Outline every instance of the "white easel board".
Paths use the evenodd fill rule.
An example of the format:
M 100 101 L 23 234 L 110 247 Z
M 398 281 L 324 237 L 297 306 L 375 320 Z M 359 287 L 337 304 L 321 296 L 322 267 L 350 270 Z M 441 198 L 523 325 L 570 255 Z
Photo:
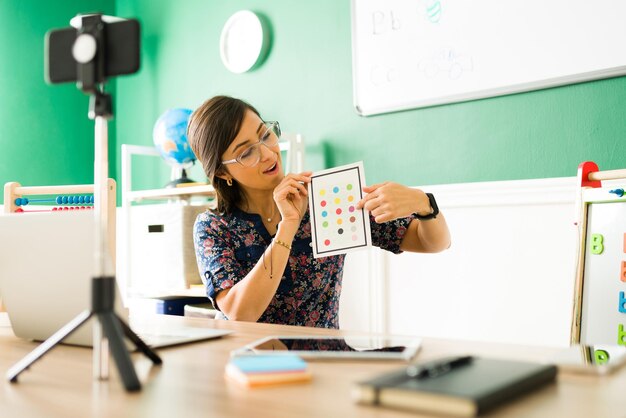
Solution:
M 581 243 L 582 247 L 580 253 L 583 257 L 579 262 L 585 263 L 578 272 L 582 272 L 581 285 L 575 302 L 580 310 L 580 343 L 590 345 L 599 344 L 626 345 L 626 195 L 622 196 L 609 192 L 616 187 L 603 187 L 582 190 L 583 211 L 586 211 L 586 222 L 582 229 Z

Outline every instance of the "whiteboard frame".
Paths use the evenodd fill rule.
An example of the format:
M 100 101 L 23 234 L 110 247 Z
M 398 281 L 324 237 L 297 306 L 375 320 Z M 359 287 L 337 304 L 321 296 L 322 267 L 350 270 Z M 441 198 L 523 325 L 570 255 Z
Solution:
M 615 188 L 613 184 L 609 187 L 589 188 L 584 188 L 580 190 L 580 213 L 578 217 L 579 238 L 578 245 L 578 253 L 576 271 L 575 292 L 572 318 L 571 335 L 570 344 L 580 344 L 584 318 L 583 305 L 585 277 L 585 265 L 587 250 L 586 246 L 587 238 L 587 230 L 589 209 L 591 204 L 622 203 L 626 204 L 626 195 L 622 197 L 611 197 L 608 193 L 609 190 Z
M 626 65 L 602 69 L 583 73 L 571 74 L 566 76 L 550 78 L 489 89 L 478 90 L 466 93 L 443 96 L 434 99 L 418 100 L 413 100 L 386 107 L 384 106 L 365 109 L 360 105 L 359 90 L 357 74 L 357 47 L 356 30 L 357 24 L 355 7 L 358 0 L 351 0 L 351 32 L 353 95 L 353 105 L 358 115 L 363 116 L 370 116 L 407 110 L 482 99 L 487 98 L 527 92 L 573 84 L 610 78 L 626 75 Z

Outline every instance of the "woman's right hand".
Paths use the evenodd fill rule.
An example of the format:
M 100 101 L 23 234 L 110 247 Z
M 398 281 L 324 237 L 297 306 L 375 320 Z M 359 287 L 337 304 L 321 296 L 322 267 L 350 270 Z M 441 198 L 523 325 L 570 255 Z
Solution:
M 308 171 L 297 174 L 288 173 L 274 190 L 273 196 L 281 215 L 283 221 L 293 221 L 299 224 L 305 214 L 308 203 L 308 184 L 310 184 L 312 172 Z

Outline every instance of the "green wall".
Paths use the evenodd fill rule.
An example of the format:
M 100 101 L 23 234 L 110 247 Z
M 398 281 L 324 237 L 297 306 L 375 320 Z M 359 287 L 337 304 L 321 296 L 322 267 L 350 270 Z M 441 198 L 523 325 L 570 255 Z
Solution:
M 603 170 L 626 167 L 625 139 L 626 135 L 626 78 L 622 77 L 527 93 L 364 118 L 356 115 L 352 103 L 350 0 L 324 0 L 308 2 L 287 0 L 173 1 L 133 0 L 118 2 L 118 14 L 126 16 L 139 16 L 143 25 L 143 69 L 137 78 L 118 81 L 118 143 L 150 144 L 152 125 L 160 113 L 171 107 L 195 107 L 214 94 L 228 94 L 246 99 L 258 108 L 266 119 L 279 119 L 284 131 L 301 131 L 307 142 L 309 167 L 314 169 L 364 160 L 368 183 L 389 179 L 412 185 L 571 176 L 575 175 L 577 166 L 582 160 L 595 160 Z M 264 65 L 254 71 L 240 75 L 229 73 L 221 63 L 219 53 L 220 32 L 229 15 L 240 9 L 249 9 L 263 14 L 271 23 L 273 39 L 271 51 Z
M 625 140 L 626 134 L 626 77 L 616 78 L 521 94 L 363 118 L 356 115 L 352 103 L 350 0 L 321 0 L 310 2 L 287 0 L 100 0 L 51 2 L 31 0 L 0 0 L 0 182 L 16 180 L 26 184 L 52 184 L 92 182 L 93 122 L 87 119 L 87 98 L 71 84 L 50 86 L 43 82 L 43 35 L 51 27 L 64 27 L 75 12 L 98 10 L 139 19 L 142 24 L 142 68 L 137 75 L 121 77 L 114 83 L 116 120 L 111 126 L 111 165 L 119 180 L 119 146 L 124 143 L 150 145 L 153 125 L 159 115 L 172 106 L 194 108 L 214 94 L 228 94 L 246 99 L 256 106 L 265 118 L 279 120 L 284 131 L 300 132 L 306 137 L 308 168 L 315 169 L 364 160 L 368 184 L 388 179 L 412 185 L 573 176 L 580 161 L 595 160 L 602 169 L 626 168 Z M 269 55 L 263 66 L 247 74 L 233 75 L 222 66 L 219 55 L 219 36 L 224 23 L 233 12 L 246 8 L 263 14 L 270 22 L 273 40 Z M 133 182 L 138 187 L 161 187 L 169 176 L 169 168 L 158 159 L 137 163 Z M 191 176 L 203 180 L 198 166 Z
M 88 98 L 71 83 L 51 86 L 44 82 L 44 36 L 49 29 L 67 27 L 71 18 L 79 12 L 103 11 L 110 14 L 114 12 L 115 0 L 62 0 L 58 1 L 28 0 L 0 0 L 0 186 L 9 181 L 19 181 L 23 186 L 61 184 L 84 184 L 93 182 L 94 123 L 87 118 Z M 114 126 L 111 133 L 112 150 L 115 145 Z

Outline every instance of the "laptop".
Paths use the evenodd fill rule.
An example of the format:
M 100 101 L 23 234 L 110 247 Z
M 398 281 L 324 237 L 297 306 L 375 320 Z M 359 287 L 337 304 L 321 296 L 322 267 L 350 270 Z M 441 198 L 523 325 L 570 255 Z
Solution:
M 91 280 L 94 274 L 94 215 L 92 211 L 68 211 L 63 212 L 29 213 L 0 215 L 0 293 L 11 323 L 14 334 L 18 337 L 38 341 L 45 340 L 83 311 L 91 307 Z M 227 330 L 185 326 L 164 321 L 157 325 L 146 322 L 131 327 L 150 347 L 157 348 L 216 338 L 232 333 Z M 92 323 L 96 319 L 92 318 L 63 341 L 68 345 L 92 346 Z M 115 311 L 128 324 L 128 310 L 122 307 L 122 300 L 117 288 Z

